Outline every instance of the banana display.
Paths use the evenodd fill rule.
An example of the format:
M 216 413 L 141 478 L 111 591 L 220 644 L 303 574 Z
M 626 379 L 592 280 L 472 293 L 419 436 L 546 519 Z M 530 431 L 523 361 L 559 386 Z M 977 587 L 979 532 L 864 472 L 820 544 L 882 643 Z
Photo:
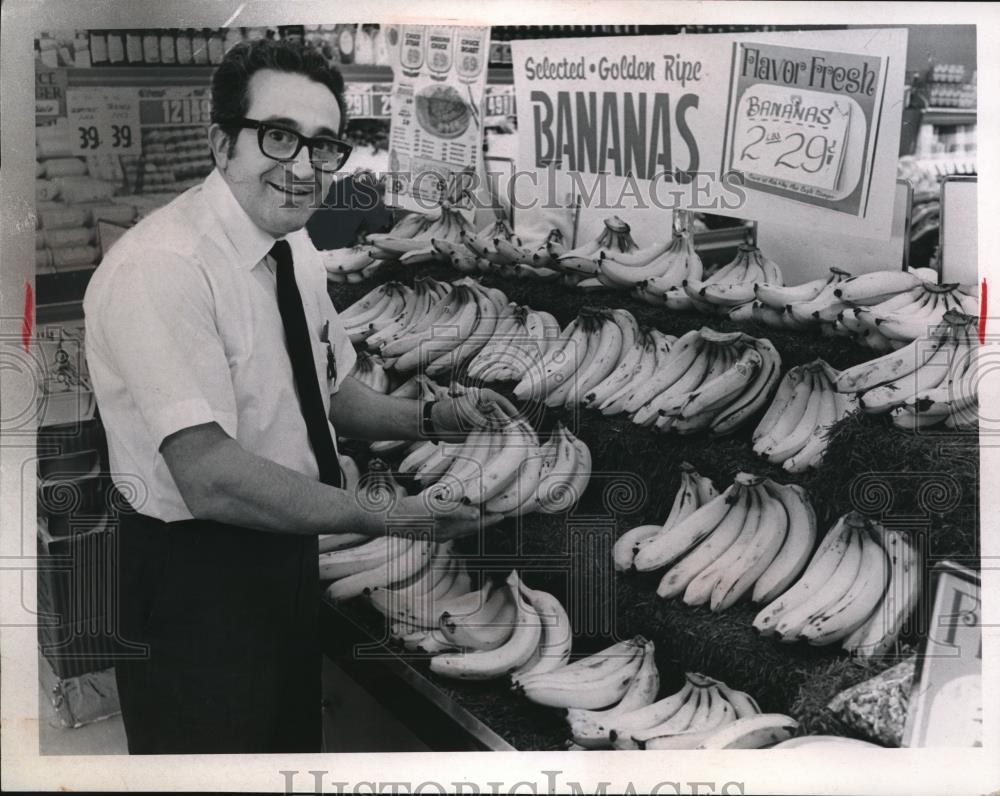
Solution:
M 811 363 L 790 369 L 779 385 L 772 402 L 753 433 L 753 450 L 773 463 L 781 464 L 786 471 L 797 473 L 820 466 L 828 444 L 827 433 L 834 424 L 858 408 L 857 396 L 837 392 L 835 386 L 839 373 L 820 358 Z
M 464 680 L 486 680 L 507 677 L 528 677 L 561 667 L 571 654 L 572 632 L 568 615 L 558 600 L 552 594 L 527 588 L 514 569 L 507 579 L 505 588 L 499 591 L 500 597 L 489 596 L 477 606 L 463 613 L 446 610 L 439 614 L 439 630 L 451 649 L 434 655 L 430 661 L 430 670 L 437 675 Z M 464 607 L 476 604 L 471 597 Z
M 779 266 L 767 257 L 754 245 L 746 243 L 740 246 L 733 261 L 721 267 L 704 279 L 687 279 L 681 286 L 687 297 L 690 307 L 706 313 L 718 314 L 730 312 L 735 308 L 750 304 L 755 299 L 755 285 L 761 282 L 777 286 L 783 285 L 783 277 Z M 672 307 L 679 309 L 684 308 L 682 304 Z
M 820 314 L 828 305 L 837 300 L 834 292 L 840 284 L 851 277 L 849 273 L 837 268 L 831 268 L 829 277 L 821 278 L 797 285 L 774 285 L 765 281 L 754 284 L 754 301 L 732 308 L 728 313 L 730 319 L 738 321 L 752 320 L 773 328 L 799 330 L 821 325 Z
M 569 710 L 567 717 L 574 743 L 586 748 L 641 749 L 649 750 L 674 749 L 761 748 L 787 740 L 798 727 L 796 720 L 784 715 L 762 713 L 755 700 L 749 694 L 731 688 L 721 681 L 696 673 L 686 673 L 683 688 L 657 701 L 655 692 L 647 702 L 625 710 L 595 711 Z
M 631 566 L 640 571 L 653 571 L 668 567 L 657 588 L 657 595 L 666 598 L 680 597 L 688 605 L 709 605 L 712 611 L 723 611 L 746 596 L 758 603 L 772 600 L 790 586 L 806 566 L 817 536 L 815 513 L 806 493 L 801 487 L 781 484 L 745 473 L 738 474 L 730 487 L 718 494 L 708 493 L 709 500 L 700 500 L 696 472 L 682 472 L 682 484 L 675 501 L 678 518 L 649 536 L 637 528 L 626 532 L 615 547 L 616 565 L 620 568 L 627 560 L 626 547 L 631 546 L 633 554 Z
M 412 475 L 417 483 L 423 487 L 429 499 L 448 502 L 459 500 L 483 507 L 485 511 L 510 516 L 522 516 L 531 512 L 564 513 L 579 501 L 591 479 L 592 459 L 588 446 L 560 423 L 546 443 L 540 443 L 534 430 L 524 419 L 511 419 L 499 406 L 491 408 L 495 419 L 492 427 L 471 432 L 464 442 L 455 444 L 428 441 L 417 444 L 400 464 L 398 469 L 401 474 Z
M 860 657 L 883 655 L 893 648 L 905 624 L 917 606 L 920 594 L 922 573 L 917 551 L 904 534 L 884 527 L 853 511 L 841 517 L 827 533 L 812 556 L 802 576 L 758 613 L 753 624 L 763 635 L 776 635 L 783 643 L 804 640 L 813 645 L 839 644 Z
M 321 251 L 320 255 L 327 273 L 327 280 L 334 283 L 345 283 L 356 284 L 375 276 L 383 263 L 372 256 L 370 247 L 364 244 L 359 244 L 354 246 Z
M 366 343 L 372 351 L 377 351 L 380 344 L 390 337 L 424 320 L 431 308 L 444 298 L 453 289 L 449 283 L 426 278 L 418 278 L 413 289 L 398 282 L 391 281 L 379 285 L 338 314 L 346 331 L 355 345 Z
M 484 382 L 515 380 L 521 379 L 531 363 L 540 360 L 561 334 L 558 322 L 549 312 L 535 311 L 525 305 L 521 305 L 511 302 L 504 308 L 491 337 L 469 362 L 466 371 L 467 377 Z
M 980 348 L 977 335 L 978 319 L 950 309 L 930 335 L 916 340 L 902 348 L 841 372 L 834 383 L 838 392 L 857 394 L 860 408 L 869 413 L 892 412 L 892 421 L 896 426 L 907 429 L 917 429 L 943 424 L 950 429 L 975 430 L 978 426 L 978 376 L 977 359 Z

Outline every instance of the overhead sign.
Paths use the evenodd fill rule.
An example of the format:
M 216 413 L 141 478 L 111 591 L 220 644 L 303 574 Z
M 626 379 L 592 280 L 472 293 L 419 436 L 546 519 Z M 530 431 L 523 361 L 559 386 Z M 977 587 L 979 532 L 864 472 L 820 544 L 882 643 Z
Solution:
M 866 237 L 887 238 L 891 231 L 904 81 L 906 30 L 881 29 L 513 41 L 512 48 L 519 140 L 519 168 L 543 173 L 552 168 L 558 176 L 560 193 L 570 185 L 587 209 L 603 201 L 608 211 L 631 209 L 641 224 L 642 210 L 660 214 L 648 226 L 662 229 L 662 210 L 679 207 L 757 220 L 799 224 Z M 540 192 L 552 189 L 541 179 Z
M 141 154 L 139 128 L 138 89 L 119 87 L 80 87 L 68 89 L 66 93 L 68 125 L 70 129 L 74 155 L 114 154 L 123 155 Z

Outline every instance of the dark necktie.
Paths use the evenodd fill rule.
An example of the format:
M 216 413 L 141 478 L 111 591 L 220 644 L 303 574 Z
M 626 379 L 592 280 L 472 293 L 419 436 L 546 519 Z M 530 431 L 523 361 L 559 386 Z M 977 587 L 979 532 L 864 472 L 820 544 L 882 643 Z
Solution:
M 277 299 L 301 410 L 306 423 L 309 440 L 317 461 L 321 483 L 338 487 L 343 486 L 342 475 L 323 402 L 313 356 L 311 340 L 300 294 L 296 283 L 290 245 L 284 240 L 278 240 L 269 252 L 276 264 Z

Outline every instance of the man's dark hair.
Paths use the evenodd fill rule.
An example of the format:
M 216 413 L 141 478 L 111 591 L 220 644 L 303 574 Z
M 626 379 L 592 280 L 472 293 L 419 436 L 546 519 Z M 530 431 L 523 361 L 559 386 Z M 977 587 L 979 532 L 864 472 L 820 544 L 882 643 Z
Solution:
M 249 84 L 252 76 L 258 71 L 264 69 L 300 74 L 328 88 L 335 97 L 340 111 L 341 127 L 337 134 L 342 134 L 347 121 L 343 78 L 339 70 L 329 65 L 320 51 L 310 46 L 287 40 L 258 39 L 244 41 L 232 47 L 214 72 L 212 79 L 212 101 L 211 122 L 219 124 L 229 138 L 229 156 L 233 154 L 236 138 L 241 130 L 231 123 L 245 117 L 250 105 Z

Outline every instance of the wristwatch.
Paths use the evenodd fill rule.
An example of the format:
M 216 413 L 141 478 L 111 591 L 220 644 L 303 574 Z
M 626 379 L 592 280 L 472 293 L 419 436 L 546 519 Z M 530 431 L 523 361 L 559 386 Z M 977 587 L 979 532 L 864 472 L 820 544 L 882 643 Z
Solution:
M 430 440 L 436 440 L 440 437 L 434 427 L 432 416 L 432 412 L 433 406 L 438 402 L 435 400 L 424 401 L 422 408 L 422 415 L 420 427 L 420 434 Z

